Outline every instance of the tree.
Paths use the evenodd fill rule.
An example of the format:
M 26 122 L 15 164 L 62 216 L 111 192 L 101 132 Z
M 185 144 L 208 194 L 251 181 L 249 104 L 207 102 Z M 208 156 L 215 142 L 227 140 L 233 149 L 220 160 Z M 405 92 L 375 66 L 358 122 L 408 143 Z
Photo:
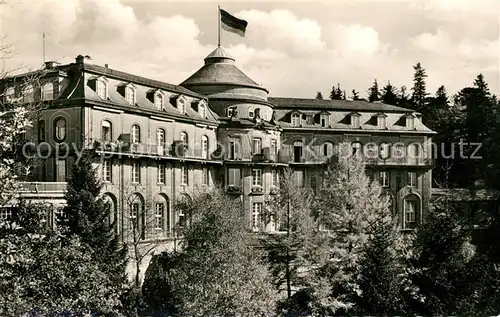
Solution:
M 342 100 L 344 95 L 343 92 L 340 87 L 340 85 L 338 82 L 337 87 L 333 86 L 330 95 L 330 99 L 333 100 Z
M 280 234 L 264 237 L 263 241 L 266 248 L 269 252 L 269 258 L 275 279 L 275 283 L 280 290 L 283 284 L 286 290 L 288 300 L 292 295 L 292 289 L 299 289 L 304 287 L 308 272 L 316 261 L 314 257 L 322 242 L 318 234 L 316 223 L 312 216 L 310 207 L 311 195 L 305 188 L 300 187 L 294 182 L 292 170 L 286 169 L 280 175 L 279 189 L 275 195 L 271 195 L 266 204 L 268 210 L 265 222 L 274 221 L 279 227 Z
M 419 62 L 414 66 L 413 65 L 414 71 L 412 94 L 411 101 L 413 105 L 412 108 L 419 112 L 424 112 L 426 105 L 426 100 L 427 96 L 425 79 L 428 77 L 425 70 Z
M 368 98 L 369 102 L 381 101 L 380 100 L 380 92 L 378 86 L 377 80 L 375 79 L 372 85 L 368 90 Z
M 320 264 L 316 274 L 317 278 L 311 284 L 313 296 L 313 305 L 316 306 L 316 311 L 321 314 L 344 313 L 350 311 L 354 306 L 355 300 L 360 291 L 360 287 L 356 277 L 362 257 L 363 250 L 369 238 L 370 225 L 377 219 L 377 215 L 386 213 L 389 206 L 388 199 L 382 195 L 381 187 L 375 182 L 371 182 L 365 172 L 365 167 L 359 155 L 351 155 L 352 151 L 349 145 L 341 144 L 339 157 L 330 159 L 324 170 L 321 185 L 313 205 L 313 212 L 326 231 L 329 249 L 323 257 L 326 261 Z
M 399 106 L 407 108 L 411 108 L 412 107 L 410 104 L 410 97 L 408 93 L 407 95 L 407 90 L 406 86 L 403 86 L 399 89 L 400 93 L 398 97 L 398 106 Z
M 427 216 L 426 223 L 419 228 L 413 246 L 414 256 L 411 260 L 413 271 L 411 279 L 417 290 L 410 302 L 412 313 L 420 315 L 469 315 L 474 313 L 474 304 L 477 300 L 476 279 L 470 274 L 475 271 L 473 264 L 474 248 L 470 243 L 469 232 L 462 229 L 460 222 L 456 216 L 457 212 L 450 209 L 445 205 L 437 205 Z
M 275 292 L 272 287 L 271 277 L 266 266 L 262 261 L 262 255 L 256 248 L 255 242 L 248 233 L 240 200 L 228 196 L 218 189 L 207 193 L 201 193 L 194 196 L 191 201 L 176 205 L 175 209 L 192 215 L 192 222 L 185 231 L 182 243 L 183 249 L 177 260 L 179 264 L 175 269 L 171 270 L 173 292 L 181 299 L 177 309 L 184 315 L 193 316 L 273 316 L 275 307 Z
M 388 210 L 382 214 L 381 213 L 371 229 L 370 236 L 360 264 L 359 277 L 359 285 L 361 293 L 358 297 L 356 303 L 357 309 L 361 315 L 374 315 L 381 316 L 402 315 L 404 312 L 404 303 L 403 294 L 404 286 L 402 262 L 398 253 L 399 233 L 399 229 L 396 225 L 397 223 Z
M 387 85 L 382 88 L 382 90 L 381 99 L 383 103 L 392 105 L 396 105 L 398 104 L 398 100 L 396 88 L 388 81 Z
M 125 275 L 126 257 L 127 250 L 124 245 L 120 244 L 118 235 L 116 234 L 115 223 L 109 224 L 112 217 L 110 204 L 101 195 L 103 184 L 97 176 L 94 167 L 92 166 L 93 156 L 91 151 L 86 150 L 73 167 L 65 196 L 67 204 L 64 208 L 64 217 L 62 228 L 65 235 L 70 237 L 74 235 L 80 237 L 82 243 L 87 244 L 99 257 L 95 260 L 102 265 L 102 270 L 111 276 L 114 281 L 118 284 L 124 283 L 126 279 Z
M 323 100 L 323 96 L 321 92 L 318 91 L 316 95 L 316 99 L 321 100 Z
M 359 94 L 354 88 L 352 91 L 352 100 L 361 100 L 359 96 Z

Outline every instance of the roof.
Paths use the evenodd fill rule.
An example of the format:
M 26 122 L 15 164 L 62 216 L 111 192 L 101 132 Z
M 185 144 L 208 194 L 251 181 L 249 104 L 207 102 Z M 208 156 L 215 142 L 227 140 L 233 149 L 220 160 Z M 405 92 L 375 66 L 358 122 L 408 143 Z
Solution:
M 308 109 L 325 110 L 329 109 L 334 110 L 360 111 L 387 112 L 414 112 L 414 110 L 391 105 L 380 103 L 372 103 L 362 100 L 326 100 L 312 99 L 296 98 L 274 97 L 269 97 L 268 101 L 274 105 L 276 109 Z
M 84 64 L 84 70 L 95 73 L 122 80 L 154 88 L 167 90 L 199 98 L 206 98 L 205 96 L 197 93 L 184 87 L 171 84 L 156 80 L 154 80 L 139 76 L 106 67 L 101 66 L 92 64 Z
M 256 88 L 267 91 L 267 90 L 244 74 L 243 72 L 234 65 L 234 58 L 229 55 L 225 50 L 220 47 L 218 47 L 205 58 L 205 65 L 179 85 L 186 87 L 202 85 L 216 85 L 224 84 Z

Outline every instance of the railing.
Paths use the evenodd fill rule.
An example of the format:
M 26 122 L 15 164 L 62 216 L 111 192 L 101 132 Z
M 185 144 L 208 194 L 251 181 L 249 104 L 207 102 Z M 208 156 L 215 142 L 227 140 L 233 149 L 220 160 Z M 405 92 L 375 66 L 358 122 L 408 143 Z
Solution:
M 158 144 L 136 143 L 130 143 L 118 141 L 106 141 L 99 139 L 91 139 L 90 143 L 90 147 L 96 150 L 120 154 L 132 154 L 158 156 L 168 157 L 189 158 L 212 160 L 220 160 L 215 153 L 198 148 L 191 148 L 180 141 L 175 141 L 171 144 Z
M 19 182 L 19 191 L 23 193 L 51 193 L 62 193 L 66 191 L 67 187 L 67 182 Z
M 279 152 L 275 153 L 271 153 L 268 151 L 264 151 L 260 153 L 256 154 L 250 149 L 241 149 L 233 153 L 228 152 L 223 154 L 224 160 L 229 161 L 236 161 L 259 162 L 265 162 L 276 163 L 280 162 L 279 156 Z

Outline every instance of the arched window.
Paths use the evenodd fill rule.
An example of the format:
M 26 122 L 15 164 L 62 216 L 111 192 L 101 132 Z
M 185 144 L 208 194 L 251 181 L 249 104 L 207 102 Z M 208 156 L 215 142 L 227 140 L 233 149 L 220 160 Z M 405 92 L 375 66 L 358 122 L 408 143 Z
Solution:
M 169 231 L 170 227 L 170 208 L 168 202 L 168 198 L 162 194 L 160 194 L 155 198 L 154 209 L 155 212 L 154 217 L 154 227 L 155 231 Z
M 108 205 L 110 209 L 109 210 L 111 211 L 108 219 L 108 223 L 110 227 L 112 227 L 117 233 L 119 227 L 117 223 L 118 220 L 117 207 L 116 199 L 114 195 L 110 193 L 106 193 L 103 195 L 103 199 Z
M 154 100 L 155 106 L 158 110 L 162 110 L 163 109 L 164 101 L 163 95 L 161 93 L 157 93 L 155 96 Z
M 382 142 L 380 145 L 380 157 L 381 159 L 385 159 L 389 158 L 390 154 L 390 144 L 385 142 Z
M 236 107 L 235 106 L 231 106 L 227 108 L 227 116 L 230 117 L 234 115 L 232 114 L 236 111 Z
M 54 87 L 52 83 L 45 83 L 42 87 L 41 94 L 42 100 L 53 100 L 54 94 Z
M 356 141 L 354 143 L 353 141 L 351 145 L 352 151 L 352 155 L 355 156 L 361 156 L 362 153 L 361 148 L 362 147 L 360 142 Z
M 300 126 L 301 117 L 300 114 L 296 113 L 293 113 L 291 116 L 291 122 L 292 126 Z
M 191 212 L 190 212 L 192 200 L 190 196 L 186 193 L 182 193 L 180 197 L 181 206 L 183 207 L 179 208 L 178 219 L 178 226 L 181 228 L 185 228 L 185 227 L 190 225 L 191 219 Z
M 137 125 L 133 125 L 131 131 L 131 143 L 138 144 L 136 143 L 140 143 L 140 127 Z
M 322 146 L 322 155 L 327 158 L 330 158 L 333 154 L 333 147 L 334 147 L 333 143 L 329 142 L 324 142 Z
M 61 117 L 56 119 L 54 124 L 55 126 L 54 131 L 55 129 L 55 137 L 56 141 L 64 141 L 66 137 L 66 119 Z
M 404 198 L 404 210 L 403 225 L 405 229 L 412 229 L 416 228 L 420 220 L 420 198 L 415 195 L 410 195 Z
M 135 103 L 135 91 L 133 87 L 128 86 L 127 88 L 126 86 L 125 98 L 126 100 L 129 104 L 134 105 Z
M 188 134 L 185 132 L 181 132 L 180 135 L 180 139 L 183 144 L 187 146 L 188 144 Z
M 129 213 L 129 226 L 132 234 L 139 237 L 141 239 L 146 239 L 146 216 L 144 206 L 144 199 L 140 194 L 136 193 L 131 196 L 128 201 L 130 215 Z
M 110 121 L 106 120 L 102 121 L 102 126 L 101 139 L 104 141 L 111 141 L 112 139 L 112 125 Z
M 255 112 L 254 108 L 252 107 L 251 106 L 248 110 L 248 117 L 250 118 L 254 118 Z
M 202 158 L 207 159 L 208 159 L 208 148 L 209 144 L 208 141 L 208 137 L 206 136 L 202 136 L 201 145 L 201 154 Z
M 157 145 L 158 153 L 159 155 L 163 155 L 165 154 L 166 146 L 166 139 L 165 130 L 160 128 L 158 129 L 157 130 Z
M 187 113 L 186 112 L 186 103 L 184 99 L 180 98 L 179 97 L 178 104 L 178 111 L 183 114 Z
M 97 93 L 100 98 L 104 100 L 108 99 L 107 98 L 107 83 L 103 80 L 98 80 L 96 81 L 97 89 Z

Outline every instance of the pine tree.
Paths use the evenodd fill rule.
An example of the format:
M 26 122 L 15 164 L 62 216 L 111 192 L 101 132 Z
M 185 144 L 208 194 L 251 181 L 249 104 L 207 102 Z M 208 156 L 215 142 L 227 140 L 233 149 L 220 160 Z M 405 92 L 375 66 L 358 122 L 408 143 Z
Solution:
M 125 246 L 120 244 L 118 235 L 115 230 L 115 224 L 109 225 L 109 220 L 111 217 L 111 207 L 107 201 L 101 196 L 101 192 L 103 185 L 97 175 L 92 163 L 93 159 L 92 152 L 87 150 L 83 152 L 78 162 L 73 166 L 65 197 L 68 204 L 64 207 L 64 218 L 62 228 L 63 233 L 68 236 L 78 236 L 82 242 L 89 246 L 100 257 L 96 260 L 103 266 L 103 271 L 111 275 L 116 283 L 123 283 L 125 280 L 126 250 Z
M 365 167 L 360 157 L 350 155 L 351 149 L 349 145 L 341 144 L 339 157 L 333 158 L 327 163 L 323 174 L 322 183 L 313 205 L 313 211 L 318 220 L 328 233 L 328 241 L 329 249 L 324 256 L 327 260 L 320 267 L 316 280 L 311 286 L 314 290 L 313 304 L 319 314 L 344 313 L 352 309 L 360 289 L 356 276 L 358 271 L 364 247 L 368 241 L 371 224 L 376 220 L 379 214 L 387 213 L 388 207 L 388 201 L 377 182 L 371 182 L 365 172 Z
M 330 99 L 333 100 L 341 100 L 343 97 L 343 93 L 340 87 L 340 85 L 338 82 L 337 87 L 333 86 L 331 91 L 330 94 Z
M 413 107 L 416 111 L 424 113 L 426 105 L 426 99 L 428 94 L 426 91 L 426 84 L 425 80 L 427 77 L 426 71 L 419 62 L 414 66 L 413 65 L 414 70 L 414 74 L 411 100 Z
M 364 252 L 360 266 L 359 281 L 361 293 L 356 302 L 357 309 L 361 315 L 393 316 L 404 314 L 403 286 L 404 282 L 402 276 L 403 273 L 402 262 L 399 258 L 398 250 L 399 234 L 396 221 L 387 209 L 386 214 L 381 214 L 371 229 L 371 234 Z
M 360 100 L 359 95 L 359 94 L 354 88 L 352 91 L 352 100 Z
M 321 92 L 317 92 L 316 97 L 316 99 L 321 100 L 323 100 L 323 96 Z
M 388 81 L 387 85 L 382 88 L 382 92 L 381 99 L 383 103 L 392 105 L 396 105 L 398 104 L 398 100 L 396 88 Z
M 410 105 L 410 97 L 407 93 L 407 89 L 406 86 L 403 86 L 399 89 L 400 93 L 398 97 L 398 106 L 405 107 L 405 108 L 409 108 L 413 107 Z
M 375 79 L 372 85 L 368 90 L 368 101 L 371 102 L 380 101 L 380 93 L 378 85 L 377 80 Z

